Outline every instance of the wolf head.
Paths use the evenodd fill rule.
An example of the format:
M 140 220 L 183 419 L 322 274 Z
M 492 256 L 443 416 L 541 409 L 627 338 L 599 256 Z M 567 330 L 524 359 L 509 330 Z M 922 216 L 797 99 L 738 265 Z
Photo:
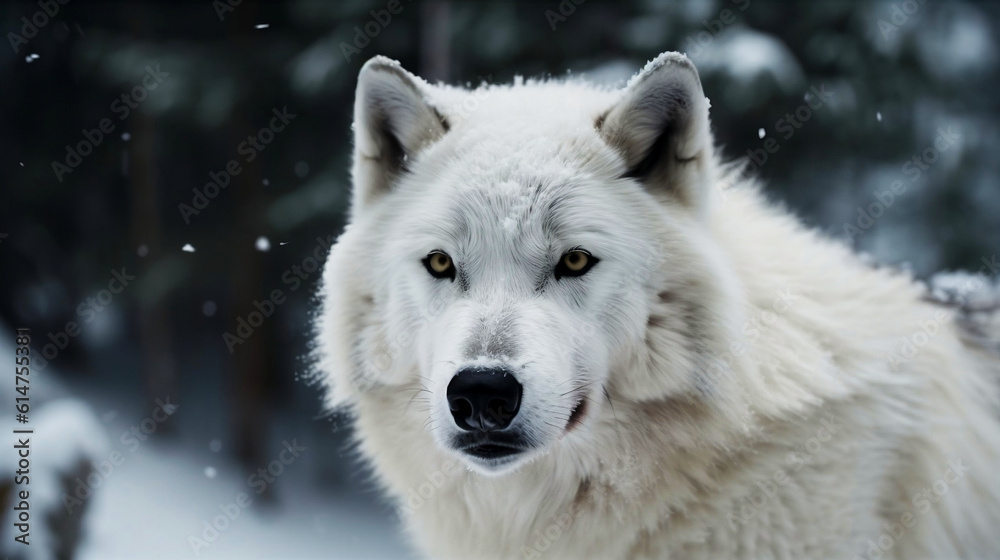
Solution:
M 355 102 L 353 188 L 350 224 L 332 251 L 325 272 L 319 328 L 320 366 L 329 383 L 331 405 L 355 405 L 360 423 L 394 422 L 429 432 L 440 452 L 455 455 L 479 473 L 500 474 L 556 449 L 584 455 L 603 422 L 612 422 L 614 400 L 637 403 L 680 397 L 726 402 L 725 368 L 714 367 L 711 356 L 728 351 L 737 322 L 731 316 L 736 289 L 725 282 L 724 260 L 708 235 L 707 211 L 718 168 L 709 131 L 708 106 L 695 68 L 685 56 L 667 52 L 652 61 L 621 90 L 606 90 L 575 81 L 539 81 L 467 90 L 428 84 L 385 57 L 372 58 L 360 72 Z

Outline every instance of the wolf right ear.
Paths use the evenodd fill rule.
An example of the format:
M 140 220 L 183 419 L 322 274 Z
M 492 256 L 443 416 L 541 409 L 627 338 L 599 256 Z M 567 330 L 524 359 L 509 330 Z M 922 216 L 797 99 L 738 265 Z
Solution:
M 406 169 L 407 161 L 447 132 L 448 124 L 428 102 L 427 97 L 431 87 L 421 79 L 404 70 L 398 62 L 382 56 L 376 56 L 365 63 L 359 74 L 354 107 L 354 153 L 352 214 L 356 214 L 391 188 L 392 183 Z
M 696 208 L 709 187 L 713 153 L 708 116 L 708 102 L 704 95 L 698 73 L 692 62 L 683 53 L 667 52 L 650 61 L 627 85 L 619 102 L 598 120 L 597 127 L 605 142 L 620 152 L 625 162 L 624 177 L 633 178 L 643 183 L 650 191 L 671 194 L 682 203 Z

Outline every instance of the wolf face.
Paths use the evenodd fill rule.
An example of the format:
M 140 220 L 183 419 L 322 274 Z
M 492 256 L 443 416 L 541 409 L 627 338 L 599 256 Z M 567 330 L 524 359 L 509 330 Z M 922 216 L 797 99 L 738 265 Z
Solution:
M 326 269 L 320 329 L 321 366 L 330 375 L 332 404 L 385 398 L 387 410 L 370 414 L 400 415 L 400 422 L 422 422 L 442 452 L 454 455 L 482 474 L 500 475 L 561 446 L 584 454 L 600 418 L 611 417 L 610 397 L 642 402 L 682 394 L 714 394 L 717 402 L 725 401 L 710 356 L 733 340 L 732 321 L 717 309 L 733 298 L 717 249 L 705 240 L 703 214 L 716 169 L 708 127 L 707 104 L 695 69 L 685 57 L 670 52 L 654 60 L 621 91 L 605 91 L 574 82 L 521 83 L 470 91 L 427 84 L 385 57 L 372 58 L 360 72 L 355 109 L 355 146 L 351 224 L 333 249 Z

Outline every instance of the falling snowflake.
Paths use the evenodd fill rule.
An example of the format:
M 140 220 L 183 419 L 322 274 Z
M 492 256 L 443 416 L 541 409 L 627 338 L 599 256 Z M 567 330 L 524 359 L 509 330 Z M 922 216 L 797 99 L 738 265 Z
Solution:
M 256 239 L 255 247 L 258 251 L 265 252 L 270 250 L 271 246 L 270 242 L 268 238 L 264 236 L 261 236 Z
M 209 466 L 205 468 L 204 473 L 207 478 L 211 479 L 215 478 L 217 474 L 217 470 L 213 467 Z
M 129 141 L 131 137 L 130 134 L 131 133 L 125 132 L 123 134 L 122 132 L 121 139 L 124 141 Z
M 213 301 L 209 300 L 204 302 L 202 309 L 203 314 L 209 317 L 214 316 L 217 310 L 217 304 Z
M 147 246 L 143 244 L 138 247 L 136 252 L 139 257 L 145 257 L 149 254 L 149 250 Z
M 196 251 L 196 250 L 190 243 L 186 244 L 182 247 L 182 251 L 192 253 Z
M 765 138 L 766 132 L 764 128 L 759 128 L 758 131 L 758 137 L 761 139 Z
M 269 24 L 258 24 L 254 26 L 257 29 L 265 29 L 269 27 Z
M 878 122 L 881 122 L 882 120 L 882 116 L 881 112 L 876 112 L 876 117 Z

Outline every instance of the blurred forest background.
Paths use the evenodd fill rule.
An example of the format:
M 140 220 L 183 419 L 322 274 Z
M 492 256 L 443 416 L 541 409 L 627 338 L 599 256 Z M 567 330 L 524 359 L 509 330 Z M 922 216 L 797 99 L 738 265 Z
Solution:
M 649 59 L 666 50 L 686 51 L 698 65 L 711 106 L 714 134 L 729 159 L 745 157 L 770 194 L 812 225 L 851 242 L 883 263 L 911 268 L 922 277 L 940 269 L 979 269 L 1000 247 L 1000 97 L 996 92 L 1000 4 L 936 0 L 771 2 L 761 0 L 465 2 L 400 0 L 263 2 L 246 0 L 150 3 L 12 2 L 0 6 L 0 26 L 8 42 L 0 51 L 0 320 L 6 327 L 31 327 L 35 354 L 45 357 L 42 372 L 96 411 L 113 446 L 122 447 L 117 435 L 150 414 L 159 398 L 178 404 L 177 413 L 99 489 L 84 557 L 189 557 L 189 540 L 254 470 L 270 462 L 293 437 L 310 450 L 262 495 L 250 514 L 200 556 L 308 558 L 337 553 L 356 558 L 403 555 L 395 523 L 351 457 L 342 419 L 323 417 L 318 389 L 308 381 L 309 324 L 320 259 L 345 223 L 354 79 L 366 59 L 383 53 L 431 81 L 470 84 L 508 82 L 515 77 L 574 76 L 620 85 Z M 286 298 L 240 343 L 226 340 L 276 289 Z M 240 166 L 223 189 L 206 188 L 233 160 Z M 134 278 L 117 294 L 108 285 L 123 270 Z

